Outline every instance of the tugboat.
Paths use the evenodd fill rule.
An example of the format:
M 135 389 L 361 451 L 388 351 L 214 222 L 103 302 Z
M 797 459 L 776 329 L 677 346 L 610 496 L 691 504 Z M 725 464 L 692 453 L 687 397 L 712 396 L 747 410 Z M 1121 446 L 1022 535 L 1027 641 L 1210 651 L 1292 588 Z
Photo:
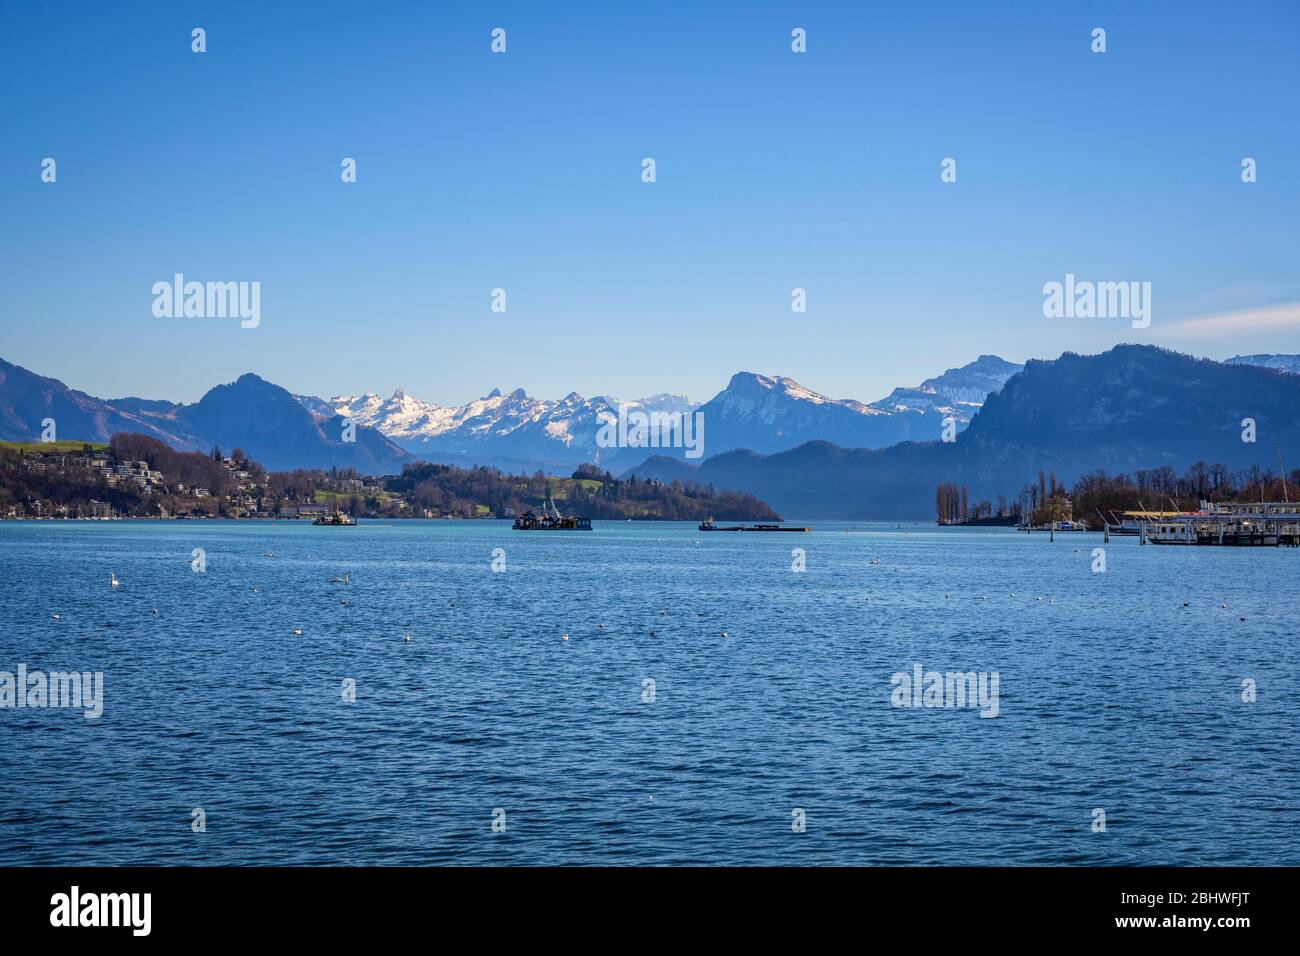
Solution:
M 564 517 L 555 506 L 549 494 L 543 506 L 541 517 L 529 511 L 516 518 L 512 526 L 513 530 L 592 530 L 590 518 L 574 516 Z

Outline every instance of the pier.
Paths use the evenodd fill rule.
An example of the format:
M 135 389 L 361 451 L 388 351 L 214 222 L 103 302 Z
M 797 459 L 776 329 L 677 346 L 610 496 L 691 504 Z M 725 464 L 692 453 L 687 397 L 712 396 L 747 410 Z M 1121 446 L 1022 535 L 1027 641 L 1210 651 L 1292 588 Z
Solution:
M 1287 502 L 1260 502 L 1251 504 L 1239 503 L 1202 504 L 1202 510 L 1194 513 L 1165 513 L 1142 520 L 1139 529 L 1139 544 L 1243 546 L 1300 546 L 1300 505 Z

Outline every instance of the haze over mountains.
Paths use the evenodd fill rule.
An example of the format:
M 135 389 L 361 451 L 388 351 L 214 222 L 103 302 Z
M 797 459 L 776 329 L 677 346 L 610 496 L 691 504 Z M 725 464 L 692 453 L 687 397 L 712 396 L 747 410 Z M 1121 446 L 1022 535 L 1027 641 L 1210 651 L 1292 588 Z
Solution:
M 1239 468 L 1276 466 L 1276 450 L 1293 459 L 1300 433 L 1300 356 L 1238 356 L 1223 364 L 1144 346 L 1121 346 L 1100 355 L 1030 361 L 1024 368 L 990 355 L 872 403 L 826 397 L 787 378 L 742 371 L 702 406 L 668 393 L 623 404 L 675 416 L 702 413 L 706 425 L 703 458 L 686 461 L 683 449 L 601 448 L 595 440 L 602 421 L 617 416 L 620 402 L 607 396 L 536 399 L 519 389 L 446 409 L 397 391 L 389 400 L 372 395 L 319 398 L 295 395 L 250 373 L 216 387 L 190 406 L 143 398 L 98 399 L 0 359 L 0 440 L 39 440 L 45 418 L 55 419 L 58 438 L 106 441 L 117 431 L 140 432 L 182 450 L 241 449 L 271 469 L 353 467 L 366 474 L 390 474 L 417 460 L 563 474 L 585 461 L 647 477 L 696 480 L 755 494 L 788 516 L 878 518 L 930 517 L 936 483 L 968 484 L 975 500 L 1013 494 L 1041 468 L 1068 482 L 1095 468 L 1124 472 L 1166 464 L 1181 469 L 1200 459 Z M 938 442 L 947 416 L 964 429 L 953 443 Z M 1242 442 L 1242 418 L 1257 422 L 1258 442 Z M 347 420 L 355 422 L 355 441 L 344 441 Z
M 944 481 L 969 486 L 972 500 L 1011 498 L 1042 469 L 1068 484 L 1099 467 L 1111 474 L 1168 465 L 1180 471 L 1199 460 L 1227 465 L 1231 469 L 1276 469 L 1279 449 L 1291 467 L 1300 464 L 1300 377 L 1248 364 L 1229 365 L 1148 346 L 1124 345 L 1093 357 L 1066 353 L 1056 360 L 1032 360 L 994 395 L 955 442 L 910 442 L 876 450 L 848 449 L 817 441 L 770 456 L 741 450 L 710 458 L 698 467 L 663 457 L 652 458 L 632 472 L 646 478 L 694 480 L 751 492 L 787 516 L 872 519 L 933 518 L 935 486 Z M 1243 441 L 1243 420 L 1256 422 L 1256 442 Z
M 63 383 L 0 360 L 0 440 L 39 441 L 45 419 L 54 419 L 57 438 L 105 442 L 116 432 L 134 432 L 152 436 L 179 450 L 206 451 L 217 445 L 228 452 L 238 446 L 270 469 L 350 467 L 372 474 L 393 473 L 413 457 L 375 430 L 357 427 L 355 442 L 343 442 L 343 419 L 337 416 L 315 417 L 285 389 L 247 373 L 234 382 L 211 389 L 199 402 L 189 405 L 131 397 L 104 401 L 72 389 Z
M 989 393 L 997 390 L 1022 367 L 988 354 L 963 367 L 949 370 L 914 387 L 896 388 L 888 397 L 872 403 L 827 397 L 787 378 L 739 371 L 719 394 L 701 406 L 680 395 L 662 394 L 626 402 L 606 395 L 587 399 L 574 392 L 558 400 L 533 399 L 520 388 L 506 395 L 497 390 L 461 407 L 444 407 L 414 398 L 400 388 L 387 401 L 373 393 L 324 399 L 301 395 L 298 400 L 315 413 L 345 416 L 376 429 L 417 456 L 445 463 L 492 464 L 507 470 L 568 467 L 591 461 L 616 471 L 638 464 L 651 452 L 645 448 L 600 448 L 596 440 L 602 421 L 616 419 L 621 408 L 679 416 L 700 411 L 705 425 L 704 454 L 713 455 L 743 447 L 764 453 L 789 449 L 810 440 L 827 440 L 846 447 L 880 447 L 904 440 L 938 438 L 944 417 L 952 415 L 958 428 L 964 428 Z M 662 449 L 659 453 L 685 459 L 685 448 Z
M 1237 365 L 1250 365 L 1273 369 L 1292 374 L 1300 374 L 1300 355 L 1270 354 L 1254 354 L 1252 355 L 1240 355 L 1224 360 L 1224 364 Z
M 398 390 L 387 400 L 374 393 L 325 399 L 295 395 L 250 373 L 212 389 L 193 405 L 135 397 L 100 399 L 0 360 L 0 439 L 37 440 L 45 417 L 56 419 L 58 436 L 103 442 L 120 430 L 149 434 L 182 451 L 239 447 L 271 469 L 353 467 L 368 473 L 392 473 L 414 459 L 467 466 L 484 464 L 510 471 L 568 471 L 588 461 L 617 472 L 640 464 L 653 450 L 643 447 L 599 447 L 597 437 L 603 423 L 634 410 L 674 417 L 701 412 L 705 424 L 703 455 L 745 448 L 767 453 L 789 449 L 810 440 L 825 440 L 847 447 L 880 447 L 909 439 L 938 437 L 946 415 L 963 429 L 985 399 L 1021 367 L 988 355 L 872 403 L 826 397 L 788 378 L 740 371 L 713 399 L 700 405 L 682 396 L 665 393 L 627 402 L 603 395 L 588 399 L 574 392 L 556 400 L 530 397 L 521 389 L 504 394 L 498 390 L 460 407 L 441 407 Z M 356 423 L 356 442 L 343 442 L 344 423 Z M 684 459 L 685 447 L 659 450 Z

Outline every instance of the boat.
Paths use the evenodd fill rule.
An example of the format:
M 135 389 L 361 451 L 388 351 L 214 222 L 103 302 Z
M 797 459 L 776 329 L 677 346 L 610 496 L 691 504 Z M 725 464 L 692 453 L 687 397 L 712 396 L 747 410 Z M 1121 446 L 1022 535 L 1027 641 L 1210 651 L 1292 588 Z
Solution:
M 1257 503 L 1230 502 L 1211 504 L 1202 501 L 1199 511 L 1178 513 L 1143 524 L 1141 542 L 1162 545 L 1195 545 L 1268 547 L 1300 545 L 1300 506 L 1285 500 L 1281 502 L 1262 501 Z
M 334 512 L 317 516 L 312 522 L 313 525 L 324 526 L 356 526 L 356 518 L 339 511 L 336 509 Z
M 577 516 L 562 516 L 549 494 L 542 507 L 542 514 L 539 516 L 529 511 L 516 518 L 511 527 L 515 530 L 592 530 L 591 519 Z
M 1087 526 L 1084 522 L 1065 519 L 1051 521 L 1038 525 L 1033 525 L 1023 520 L 1016 525 L 1016 530 L 1026 532 L 1039 532 L 1046 531 L 1050 533 L 1063 532 L 1084 532 L 1088 530 Z
M 784 526 L 777 524 L 768 524 L 758 523 L 748 526 L 744 525 L 724 526 L 718 525 L 711 516 L 697 526 L 699 531 L 748 531 L 771 532 L 808 532 L 812 529 L 806 527 Z
M 1182 512 L 1122 511 L 1117 514 L 1111 510 L 1108 519 L 1103 515 L 1104 530 L 1113 536 L 1139 536 L 1144 522 L 1149 524 L 1164 519 L 1177 518 Z

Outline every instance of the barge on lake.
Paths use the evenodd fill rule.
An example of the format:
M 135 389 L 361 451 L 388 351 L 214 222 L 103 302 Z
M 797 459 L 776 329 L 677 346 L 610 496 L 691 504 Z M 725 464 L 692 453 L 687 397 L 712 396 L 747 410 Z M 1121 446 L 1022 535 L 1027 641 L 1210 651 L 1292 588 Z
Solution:
M 784 526 L 777 524 L 764 524 L 725 526 L 719 526 L 711 517 L 697 526 L 699 531 L 738 531 L 783 532 L 809 532 L 811 528 L 803 527 Z
M 548 495 L 540 516 L 529 511 L 516 518 L 512 526 L 514 530 L 592 530 L 591 518 L 572 516 L 566 517 L 561 515 Z

